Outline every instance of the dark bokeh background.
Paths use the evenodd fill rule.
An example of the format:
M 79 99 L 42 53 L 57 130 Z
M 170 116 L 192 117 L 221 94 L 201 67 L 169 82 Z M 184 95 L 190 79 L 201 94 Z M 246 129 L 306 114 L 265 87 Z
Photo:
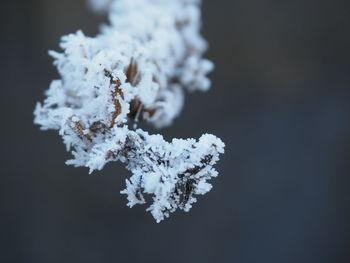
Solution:
M 103 17 L 97 17 L 88 11 L 83 0 L 2 0 L 0 6 L 1 153 L 0 202 L 0 262 L 46 263 L 51 262 L 220 262 L 303 263 L 350 262 L 350 208 L 350 161 L 350 2 L 346 0 L 321 1 L 297 0 L 204 0 L 204 34 L 212 46 L 207 56 L 216 62 L 216 70 L 212 75 L 213 89 L 205 94 L 190 94 L 183 113 L 171 128 L 161 131 L 167 137 L 198 137 L 204 132 L 210 132 L 222 138 L 227 143 L 227 152 L 217 166 L 221 176 L 213 181 L 214 189 L 200 200 L 189 213 L 178 212 L 160 224 L 156 224 L 150 215 L 144 211 L 145 207 L 127 208 L 125 197 L 119 194 L 128 173 L 120 163 L 113 163 L 95 176 L 87 176 L 88 170 L 64 166 L 64 161 L 69 158 L 61 141 L 55 132 L 41 132 L 32 123 L 32 114 L 36 101 L 42 100 L 44 91 L 57 74 L 47 53 L 47 49 L 56 49 L 60 36 L 81 29 L 89 35 L 96 34 Z

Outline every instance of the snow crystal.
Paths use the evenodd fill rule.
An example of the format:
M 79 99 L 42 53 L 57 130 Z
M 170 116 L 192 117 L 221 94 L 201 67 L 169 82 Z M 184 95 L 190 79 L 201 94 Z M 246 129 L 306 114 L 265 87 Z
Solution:
M 61 79 L 52 81 L 43 103 L 38 103 L 35 110 L 35 122 L 44 130 L 53 129 L 58 130 L 67 148 L 74 157 L 65 163 L 71 165 L 88 167 L 90 172 L 103 169 L 107 162 L 118 161 L 124 162 L 133 175 L 126 182 L 126 189 L 121 192 L 127 196 L 129 207 L 145 203 L 144 194 L 152 195 L 154 202 L 147 208 L 158 223 L 177 209 L 188 211 L 196 200 L 195 196 L 207 193 L 213 187 L 207 182 L 218 174 L 213 166 L 224 151 L 224 144 L 220 139 L 212 135 L 205 134 L 197 141 L 193 139 L 174 139 L 170 142 L 166 142 L 161 135 L 151 135 L 140 129 L 136 129 L 138 121 L 146 121 L 158 128 L 170 125 L 179 114 L 183 106 L 184 90 L 193 91 L 197 90 L 206 91 L 210 86 L 210 81 L 206 76 L 213 68 L 213 63 L 201 57 L 207 48 L 207 44 L 200 34 L 200 0 L 89 0 L 90 6 L 97 12 L 109 10 L 110 25 L 102 27 L 102 32 L 94 38 L 88 37 L 81 31 L 62 37 L 60 45 L 62 53 L 52 51 L 48 52 L 53 58 Z

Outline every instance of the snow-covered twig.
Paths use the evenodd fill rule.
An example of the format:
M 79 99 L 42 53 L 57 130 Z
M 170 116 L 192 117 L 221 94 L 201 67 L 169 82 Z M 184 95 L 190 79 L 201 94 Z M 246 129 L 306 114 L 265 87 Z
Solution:
M 202 57 L 207 45 L 199 33 L 200 25 L 200 0 L 90 0 L 91 6 L 97 11 L 109 10 L 110 25 L 102 27 L 102 32 L 94 38 L 87 37 L 80 31 L 62 38 L 61 47 L 64 53 L 50 52 L 61 76 L 61 80 L 54 80 L 46 94 L 47 96 L 43 104 L 38 104 L 35 110 L 35 123 L 41 125 L 42 130 L 57 129 L 74 157 L 68 164 L 90 168 L 90 172 L 102 169 L 106 163 L 118 160 L 126 164 L 133 175 L 127 182 L 127 187 L 122 193 L 127 194 L 130 206 L 144 202 L 143 194 L 153 194 L 153 203 L 148 209 L 158 222 L 178 208 L 188 211 L 196 199 L 193 195 L 204 194 L 210 190 L 212 186 L 206 182 L 217 174 L 213 166 L 224 151 L 224 145 L 221 140 L 212 135 L 204 135 L 197 141 L 193 139 L 175 139 L 170 143 L 166 142 L 161 135 L 151 135 L 139 129 L 135 130 L 132 125 L 141 120 L 147 121 L 157 127 L 163 127 L 171 124 L 182 108 L 184 89 L 206 91 L 210 86 L 210 82 L 205 75 L 213 69 L 212 63 Z

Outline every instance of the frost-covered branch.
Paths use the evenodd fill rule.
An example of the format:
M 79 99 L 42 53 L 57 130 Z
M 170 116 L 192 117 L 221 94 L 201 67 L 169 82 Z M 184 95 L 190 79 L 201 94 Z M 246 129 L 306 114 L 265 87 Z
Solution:
M 109 10 L 110 25 L 102 27 L 102 32 L 94 38 L 87 37 L 80 31 L 62 38 L 61 47 L 64 53 L 50 52 L 62 79 L 53 81 L 47 93 L 47 97 L 43 104 L 38 104 L 35 110 L 35 121 L 43 130 L 52 129 L 59 130 L 64 142 L 74 157 L 68 164 L 90 168 L 90 172 L 102 169 L 106 163 L 118 160 L 125 163 L 133 175 L 127 182 L 127 187 L 122 193 L 127 194 L 130 206 L 145 202 L 144 194 L 151 194 L 154 202 L 148 209 L 158 222 L 178 208 L 188 211 L 196 199 L 193 195 L 204 194 L 212 187 L 206 181 L 218 175 L 213 166 L 217 161 L 224 148 L 222 141 L 213 135 L 203 135 L 198 141 L 175 139 L 170 143 L 166 142 L 161 135 L 151 135 L 139 129 L 132 129 L 140 121 L 146 121 L 157 127 L 163 127 L 171 124 L 182 108 L 184 89 L 206 91 L 210 86 L 210 81 L 204 76 L 213 69 L 212 63 L 202 57 L 207 45 L 199 33 L 200 25 L 200 0 L 89 0 L 91 6 L 97 11 Z

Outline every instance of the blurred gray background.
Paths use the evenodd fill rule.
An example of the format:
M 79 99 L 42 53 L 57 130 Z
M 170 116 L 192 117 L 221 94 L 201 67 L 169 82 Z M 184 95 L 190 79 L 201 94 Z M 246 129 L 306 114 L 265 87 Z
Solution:
M 58 76 L 47 53 L 48 48 L 57 50 L 60 36 L 81 29 L 91 37 L 98 32 L 98 25 L 107 18 L 94 16 L 87 8 L 84 0 L 2 0 L 0 6 L 0 51 L 1 109 L 0 262 L 46 263 L 51 262 L 168 262 L 296 263 L 333 263 L 350 262 L 350 206 L 350 160 L 350 2 L 346 0 L 321 1 L 311 0 L 204 0 L 203 12 L 204 24 L 203 33 L 212 46 L 206 56 L 215 62 L 216 70 L 211 76 L 213 87 L 208 93 L 189 94 L 182 114 L 170 128 L 160 131 L 169 139 L 173 137 L 198 137 L 204 132 L 210 132 L 222 138 L 227 144 L 226 153 L 217 166 L 220 176 L 213 181 L 214 187 L 210 193 L 202 197 L 189 213 L 178 212 L 160 224 L 156 224 L 150 215 L 144 211 L 145 206 L 127 209 L 125 196 L 119 195 L 129 174 L 119 162 L 111 164 L 101 172 L 88 176 L 88 170 L 65 166 L 64 162 L 69 156 L 56 132 L 42 132 L 32 124 L 34 104 L 43 98 L 50 81 Z

